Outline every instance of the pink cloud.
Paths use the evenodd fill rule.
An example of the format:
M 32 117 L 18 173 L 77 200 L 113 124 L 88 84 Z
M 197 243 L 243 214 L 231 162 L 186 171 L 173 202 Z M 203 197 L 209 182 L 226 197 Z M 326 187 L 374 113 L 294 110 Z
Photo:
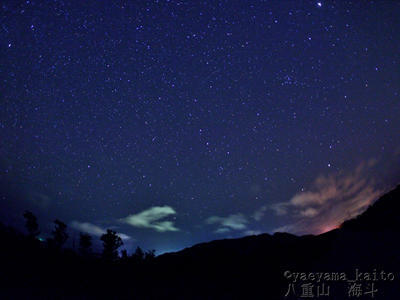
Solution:
M 287 202 L 275 204 L 280 207 L 284 207 L 288 213 L 292 215 L 296 221 L 292 224 L 287 225 L 276 229 L 278 231 L 285 229 L 290 232 L 299 234 L 310 233 L 318 234 L 332 229 L 337 227 L 345 220 L 356 216 L 361 213 L 381 195 L 383 191 L 376 188 L 375 181 L 368 177 L 369 170 L 376 164 L 376 160 L 368 160 L 370 161 L 360 164 L 353 172 L 347 173 L 340 172 L 326 176 L 321 175 L 316 178 L 309 191 L 301 192 L 296 194 Z

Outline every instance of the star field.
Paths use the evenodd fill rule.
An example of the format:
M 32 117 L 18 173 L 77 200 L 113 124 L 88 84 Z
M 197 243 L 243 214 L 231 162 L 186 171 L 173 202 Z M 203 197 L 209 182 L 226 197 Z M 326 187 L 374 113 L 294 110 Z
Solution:
M 380 193 L 399 181 L 400 126 L 400 43 L 398 39 L 400 4 L 394 1 L 208 1 L 160 1 L 122 1 L 100 3 L 96 1 L 4 1 L 1 6 L 0 51 L 0 180 L 2 188 L 2 222 L 19 225 L 22 211 L 28 208 L 38 215 L 42 228 L 48 228 L 55 217 L 65 221 L 71 229 L 97 234 L 106 228 L 113 228 L 126 236 L 125 247 L 154 247 L 160 252 L 182 248 L 198 242 L 283 229 L 297 233 L 317 233 L 362 210 Z

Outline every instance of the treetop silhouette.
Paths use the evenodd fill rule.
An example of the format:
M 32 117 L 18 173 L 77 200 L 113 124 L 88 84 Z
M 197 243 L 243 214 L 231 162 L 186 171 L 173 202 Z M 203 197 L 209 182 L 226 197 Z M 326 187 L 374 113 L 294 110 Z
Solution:
M 122 246 L 123 244 L 122 239 L 118 236 L 116 232 L 110 229 L 107 229 L 107 232 L 100 237 L 101 241 L 103 241 L 103 251 L 102 255 L 104 259 L 111 261 L 116 260 L 118 257 L 118 248 Z
M 26 211 L 23 215 L 26 221 L 25 226 L 27 229 L 29 236 L 32 237 L 36 238 L 40 233 L 40 232 L 36 216 L 31 212 L 30 211 Z

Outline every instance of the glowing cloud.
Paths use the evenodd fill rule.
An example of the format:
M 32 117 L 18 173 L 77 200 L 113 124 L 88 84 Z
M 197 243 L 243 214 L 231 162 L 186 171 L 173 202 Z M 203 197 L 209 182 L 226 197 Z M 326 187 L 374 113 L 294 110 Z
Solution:
M 244 215 L 240 214 L 236 214 L 234 215 L 230 215 L 227 217 L 212 216 L 208 218 L 205 222 L 208 224 L 218 224 L 220 227 L 214 232 L 217 233 L 224 233 L 228 232 L 232 230 L 243 230 L 247 228 L 247 225 L 248 221 Z
M 91 223 L 85 222 L 72 221 L 71 223 L 71 227 L 79 231 L 87 233 L 96 236 L 100 236 L 106 233 L 106 230 L 98 226 Z M 131 237 L 123 233 L 117 233 L 118 236 L 123 240 L 127 240 L 131 239 Z
M 347 219 L 349 219 L 363 212 L 375 200 L 384 192 L 375 187 L 375 181 L 368 178 L 367 171 L 375 165 L 375 159 L 359 165 L 354 172 L 347 174 L 338 173 L 327 176 L 320 176 L 316 178 L 310 190 L 306 192 L 301 192 L 296 194 L 287 202 L 275 204 L 275 211 L 278 215 L 283 211 L 289 213 L 299 221 L 276 229 L 275 231 L 287 231 L 295 233 L 321 233 L 331 229 L 335 228 Z
M 171 221 L 160 221 L 163 219 L 171 215 L 175 215 L 176 211 L 172 207 L 168 206 L 156 206 L 148 209 L 137 214 L 127 216 L 126 218 L 121 219 L 122 222 L 138 228 L 148 228 L 153 229 L 159 232 L 175 231 L 179 231 L 179 229 L 175 227 L 174 223 Z

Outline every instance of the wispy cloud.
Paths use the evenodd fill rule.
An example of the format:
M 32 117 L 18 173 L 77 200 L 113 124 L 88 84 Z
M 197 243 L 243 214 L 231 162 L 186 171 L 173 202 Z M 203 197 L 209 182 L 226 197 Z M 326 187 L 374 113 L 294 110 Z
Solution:
M 256 221 L 260 221 L 264 216 L 267 210 L 268 210 L 268 206 L 262 206 L 261 208 L 254 212 L 253 217 Z
M 276 214 L 276 215 L 280 216 L 288 214 L 287 213 L 287 203 L 274 203 L 276 204 L 272 204 L 270 207 Z
M 276 203 L 269 205 L 265 205 L 261 207 L 253 213 L 253 219 L 257 221 L 260 221 L 264 216 L 268 210 L 271 210 L 275 212 L 277 214 L 275 215 L 281 216 L 287 214 L 287 211 L 288 203 L 284 202 L 280 203 Z
M 316 209 L 312 207 L 309 207 L 305 209 L 300 211 L 300 215 L 306 217 L 313 217 L 317 215 L 318 215 L 319 211 Z
M 217 229 L 213 232 L 216 233 L 221 234 L 226 233 L 231 231 L 231 229 L 226 227 L 221 227 Z
M 226 217 L 212 216 L 207 219 L 206 218 L 206 223 L 209 224 L 216 224 L 219 226 L 216 230 L 215 233 L 224 233 L 228 232 L 232 230 L 245 230 L 247 227 L 248 220 L 247 219 L 243 214 L 234 214 Z
M 375 160 L 371 160 L 361 164 L 352 172 L 346 174 L 342 173 L 332 174 L 328 176 L 317 176 L 309 191 L 297 193 L 287 202 L 275 204 L 275 211 L 279 216 L 284 212 L 295 218 L 295 222 L 291 224 L 275 229 L 275 231 L 289 231 L 295 233 L 320 233 L 334 228 L 341 224 L 344 220 L 351 218 L 361 213 L 375 200 L 384 192 L 376 188 L 375 181 L 368 177 L 368 170 L 372 168 L 376 162 Z
M 138 228 L 148 228 L 153 229 L 159 232 L 175 231 L 179 231 L 179 228 L 175 227 L 174 223 L 171 221 L 163 221 L 161 220 L 167 217 L 176 214 L 176 211 L 172 207 L 168 206 L 155 206 L 141 212 L 137 214 L 130 215 L 125 218 L 121 219 L 122 222 Z
M 106 230 L 98 226 L 88 222 L 84 222 L 72 221 L 71 223 L 71 227 L 79 231 L 87 233 L 96 236 L 100 236 L 106 233 Z M 132 238 L 130 236 L 123 233 L 117 233 L 118 236 L 123 240 L 128 240 Z
M 258 235 L 262 233 L 261 231 L 257 230 L 247 230 L 243 233 L 246 235 Z

